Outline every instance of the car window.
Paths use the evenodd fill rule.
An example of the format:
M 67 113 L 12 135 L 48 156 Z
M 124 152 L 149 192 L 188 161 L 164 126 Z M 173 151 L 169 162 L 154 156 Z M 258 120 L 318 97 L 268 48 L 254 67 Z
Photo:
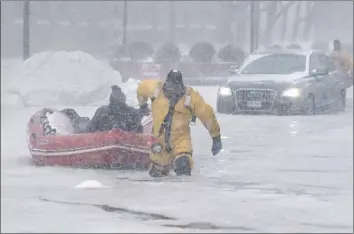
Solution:
M 245 65 L 243 69 L 240 72 L 240 74 L 289 74 L 297 72 L 304 72 L 306 69 L 306 56 L 302 55 L 292 54 L 273 54 L 271 55 L 266 55 L 250 62 L 249 64 Z
M 321 69 L 325 68 L 324 65 L 324 63 L 321 63 L 321 61 L 320 57 L 316 54 L 312 54 L 310 57 L 310 71 L 316 69 Z

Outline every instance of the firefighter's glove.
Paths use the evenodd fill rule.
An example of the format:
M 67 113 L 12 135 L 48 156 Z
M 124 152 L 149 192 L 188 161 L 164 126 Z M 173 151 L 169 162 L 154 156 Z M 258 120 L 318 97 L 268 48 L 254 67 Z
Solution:
M 222 144 L 220 135 L 216 137 L 214 137 L 212 138 L 213 142 L 212 148 L 212 152 L 214 156 L 218 154 L 221 150 L 222 148 Z
M 141 106 L 140 107 L 139 112 L 140 110 L 140 113 L 144 116 L 149 116 L 150 114 L 150 110 L 148 105 L 147 103 Z

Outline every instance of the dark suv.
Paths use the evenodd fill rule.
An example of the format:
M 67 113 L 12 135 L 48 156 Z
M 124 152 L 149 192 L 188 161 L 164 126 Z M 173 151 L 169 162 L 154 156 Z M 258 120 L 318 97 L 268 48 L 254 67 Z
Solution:
M 314 114 L 320 111 L 335 110 L 345 111 L 346 97 L 346 89 L 352 85 L 352 78 L 336 70 L 335 66 L 331 59 L 325 54 L 319 51 L 283 50 L 278 50 L 274 51 L 266 51 L 253 53 L 246 59 L 241 67 L 229 78 L 226 86 L 219 88 L 217 98 L 217 112 L 222 113 L 234 114 L 241 113 L 258 113 L 284 115 L 291 114 L 300 114 L 309 115 Z

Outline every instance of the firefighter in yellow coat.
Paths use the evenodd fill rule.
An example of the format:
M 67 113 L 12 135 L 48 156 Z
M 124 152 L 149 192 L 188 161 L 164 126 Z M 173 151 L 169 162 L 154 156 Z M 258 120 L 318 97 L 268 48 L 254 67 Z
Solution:
M 212 150 L 213 155 L 218 154 L 222 148 L 219 123 L 218 123 L 214 112 L 211 106 L 206 103 L 199 93 L 184 85 L 181 72 L 177 70 L 170 70 L 165 81 L 157 80 L 145 80 L 140 83 L 137 92 L 137 96 L 141 110 L 146 113 L 150 112 L 148 105 L 148 100 L 151 99 L 151 111 L 153 122 L 153 135 L 158 138 L 159 143 L 151 147 L 149 175 L 153 177 L 167 176 L 172 168 L 177 175 L 191 175 L 191 171 L 193 167 L 192 153 L 193 153 L 190 130 L 190 122 L 195 120 L 195 116 L 199 119 L 207 129 L 213 141 Z

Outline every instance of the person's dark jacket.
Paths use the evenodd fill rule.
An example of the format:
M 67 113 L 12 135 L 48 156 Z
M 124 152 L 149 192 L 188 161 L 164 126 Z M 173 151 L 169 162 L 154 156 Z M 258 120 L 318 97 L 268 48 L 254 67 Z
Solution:
M 112 86 L 112 92 L 110 96 L 109 105 L 102 106 L 98 108 L 93 117 L 90 124 L 90 132 L 104 131 L 108 131 L 114 128 L 118 128 L 125 131 L 131 131 L 142 132 L 142 128 L 141 121 L 143 116 L 138 109 L 131 107 L 126 104 L 126 97 L 118 86 Z

